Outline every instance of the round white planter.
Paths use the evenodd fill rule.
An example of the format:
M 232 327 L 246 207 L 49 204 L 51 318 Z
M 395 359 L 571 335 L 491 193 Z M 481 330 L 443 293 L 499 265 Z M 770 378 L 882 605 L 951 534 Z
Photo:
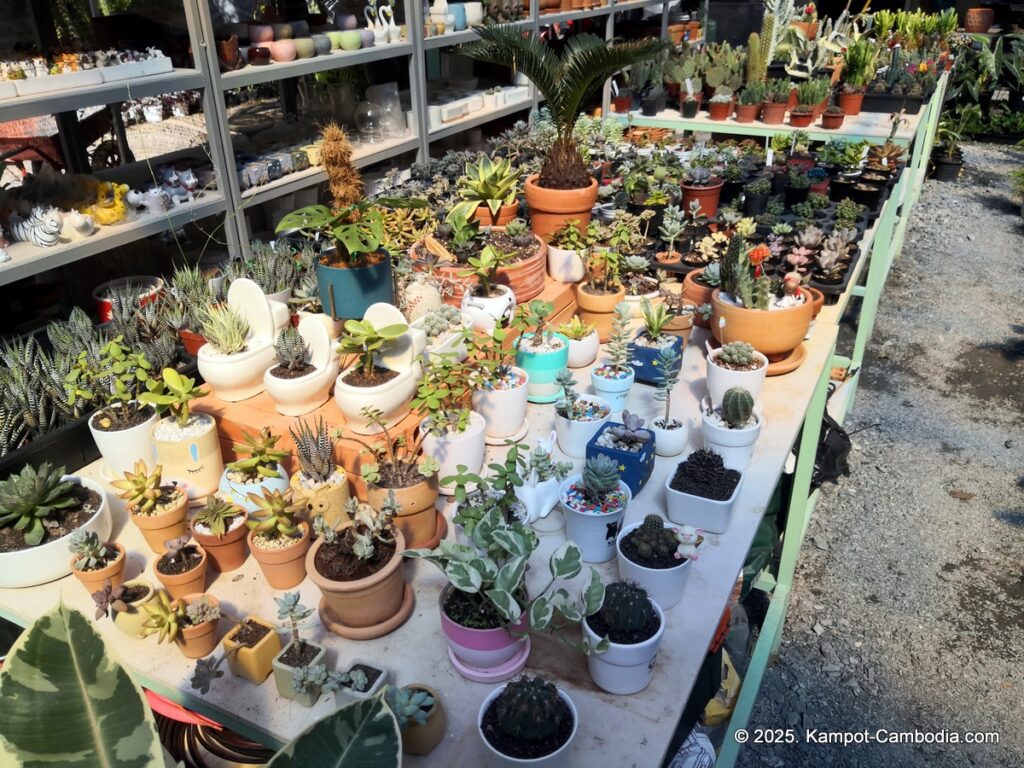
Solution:
M 611 560 L 615 553 L 615 541 L 626 510 L 633 497 L 629 488 L 623 481 L 619 480 L 619 489 L 626 494 L 626 503 L 617 511 L 604 514 L 590 514 L 577 511 L 567 503 L 566 494 L 570 485 L 580 480 L 581 474 L 574 474 L 563 480 L 559 490 L 560 505 L 564 513 L 566 524 L 566 539 L 574 541 L 579 547 L 585 562 L 598 563 Z
M 92 424 L 98 413 L 90 417 L 88 425 L 94 440 L 114 479 L 121 479 L 125 472 L 132 471 L 137 461 L 142 460 L 145 464 L 148 473 L 156 466 L 154 449 L 151 434 L 153 426 L 159 418 L 154 410 L 150 418 L 136 426 L 121 431 L 107 431 L 96 429 Z
M 348 427 L 355 433 L 365 435 L 378 433 L 380 429 L 367 421 L 359 412 L 365 407 L 370 406 L 381 411 L 389 429 L 395 425 L 409 413 L 411 400 L 416 390 L 418 365 L 410 369 L 401 371 L 398 376 L 384 384 L 371 387 L 357 387 L 346 384 L 343 379 L 350 369 L 343 372 L 336 378 L 334 386 L 334 400 L 345 417 Z
M 487 764 L 496 768 L 521 768 L 526 765 L 532 768 L 567 768 L 571 765 L 572 747 L 578 731 L 579 723 L 579 715 L 573 702 L 564 690 L 558 688 L 559 695 L 568 707 L 573 718 L 573 727 L 569 739 L 556 751 L 543 757 L 532 759 L 521 759 L 510 757 L 500 752 L 491 745 L 483 735 L 481 726 L 485 714 L 492 703 L 502 692 L 505 685 L 491 692 L 484 700 L 479 711 L 477 721 L 478 734 L 487 751 Z
M 643 587 L 652 601 L 661 609 L 667 610 L 679 603 L 686 580 L 692 566 L 689 559 L 681 560 L 677 566 L 665 569 L 655 569 L 636 564 L 627 558 L 621 550 L 621 542 L 626 535 L 640 526 L 642 521 L 623 526 L 616 540 L 617 561 L 620 579 L 636 583 Z M 665 528 L 673 528 L 667 522 Z
M 704 446 L 720 454 L 726 467 L 740 471 L 745 470 L 749 465 L 764 422 L 763 416 L 755 412 L 754 417 L 756 421 L 754 426 L 741 429 L 735 429 L 721 426 L 710 419 L 706 407 L 702 407 L 702 431 Z
M 599 349 L 599 339 L 595 330 L 581 340 L 569 339 L 569 344 L 568 367 L 575 369 L 587 367 L 596 359 Z
M 528 376 L 524 370 L 512 366 L 513 371 L 523 376 L 523 383 L 513 389 L 497 390 L 475 389 L 472 394 L 472 407 L 474 412 L 482 416 L 486 423 L 485 432 L 487 437 L 499 439 L 516 435 L 522 428 L 526 417 L 528 401 Z
M 71 557 L 68 547 L 69 535 L 37 546 L 17 551 L 0 553 L 0 588 L 20 588 L 36 586 L 61 578 L 71 573 L 70 563 Z M 108 541 L 112 528 L 110 509 L 103 487 L 90 479 L 66 475 L 63 478 L 75 481 L 98 494 L 101 500 L 100 508 L 80 529 L 97 534 L 101 542 Z
M 478 473 L 483 466 L 486 445 L 485 440 L 486 421 L 479 413 L 471 412 L 469 425 L 463 433 L 438 437 L 428 434 L 424 439 L 422 445 L 424 454 L 432 457 L 441 465 L 437 475 L 439 482 L 445 478 L 457 474 L 459 465 L 464 465 L 469 473 Z M 454 485 L 439 484 L 440 494 L 451 495 L 454 491 Z M 421 422 L 420 429 L 426 429 Z
M 249 492 L 261 496 L 265 488 L 271 491 L 276 490 L 286 494 L 289 489 L 289 475 L 282 465 L 278 463 L 276 470 L 280 477 L 274 478 L 263 478 L 257 483 L 239 483 L 231 481 L 228 476 L 230 470 L 226 468 L 222 474 L 218 489 L 220 495 L 228 501 L 244 509 L 248 512 L 254 512 L 259 506 L 248 498 Z
M 276 363 L 264 373 L 264 387 L 275 403 L 275 409 L 284 416 L 301 416 L 312 412 L 328 400 L 331 388 L 337 377 L 340 365 L 340 358 L 332 355 L 326 367 L 316 369 L 305 375 L 290 379 L 276 377 L 270 372 L 276 367 Z
M 596 369 L 592 372 L 591 383 L 596 394 L 606 400 L 609 404 L 613 413 L 621 412 L 626 406 L 629 391 L 634 382 L 635 376 L 634 370 L 631 366 L 626 377 L 620 378 L 607 378 L 598 374 Z
M 768 360 L 762 353 L 754 351 L 755 356 L 763 362 L 762 367 L 754 371 L 736 371 L 719 366 L 713 362 L 719 351 L 714 349 L 707 357 L 707 387 L 714 408 L 720 407 L 724 396 L 725 392 L 734 387 L 746 389 L 757 403 L 765 382 Z
M 264 391 L 264 374 L 275 362 L 275 351 L 273 345 L 269 340 L 250 340 L 248 349 L 235 355 L 224 355 L 217 351 L 208 343 L 199 348 L 197 359 L 199 372 L 210 387 L 214 396 L 226 402 L 239 402 L 253 397 Z
M 665 616 L 658 604 L 652 598 L 651 602 L 658 616 L 660 624 L 656 634 L 642 643 L 628 644 L 610 643 L 609 650 L 602 654 L 592 654 L 587 657 L 589 672 L 595 684 L 609 693 L 626 695 L 637 693 L 649 685 L 654 675 L 654 664 L 665 629 Z M 581 626 L 592 644 L 596 644 L 601 638 L 591 630 L 585 618 Z
M 679 525 L 689 525 L 703 530 L 709 533 L 723 533 L 728 529 L 731 518 L 731 511 L 742 487 L 744 478 L 742 475 L 731 497 L 723 502 L 676 491 L 670 486 L 673 476 L 671 472 L 665 479 L 666 507 L 666 514 L 669 520 Z
M 572 458 L 585 458 L 587 444 L 590 440 L 611 417 L 611 407 L 607 400 L 598 396 L 581 395 L 580 400 L 600 404 L 609 408 L 609 413 L 602 418 L 589 421 L 570 420 L 554 412 L 555 428 L 558 446 L 565 455 Z
M 549 244 L 548 246 L 547 267 L 548 273 L 552 279 L 564 283 L 579 283 L 585 277 L 585 269 L 583 259 L 578 251 L 561 249 Z
M 499 292 L 499 296 L 486 298 L 473 295 L 468 290 L 463 294 L 461 310 L 472 318 L 473 328 L 490 333 L 496 324 L 511 319 L 515 308 L 515 296 L 511 289 L 503 285 L 496 285 L 492 287 Z
M 669 430 L 660 427 L 653 423 L 649 427 L 655 437 L 655 455 L 669 457 L 678 455 L 686 448 L 688 432 L 686 425 L 679 419 L 680 424 L 678 428 Z
M 649 293 L 641 295 L 626 295 L 625 300 L 631 311 L 631 317 L 636 318 L 643 318 L 642 306 L 644 298 L 653 303 L 659 296 L 659 291 L 653 291 Z
M 460 362 L 465 360 L 468 353 L 466 346 L 461 337 L 460 331 L 454 330 L 433 346 L 425 348 L 423 354 L 424 362 L 429 362 L 431 356 L 442 354 L 454 355 L 453 360 Z M 472 318 L 465 312 L 462 316 L 462 330 L 468 329 L 473 327 Z M 423 330 L 424 318 L 420 317 L 410 323 L 410 327 Z

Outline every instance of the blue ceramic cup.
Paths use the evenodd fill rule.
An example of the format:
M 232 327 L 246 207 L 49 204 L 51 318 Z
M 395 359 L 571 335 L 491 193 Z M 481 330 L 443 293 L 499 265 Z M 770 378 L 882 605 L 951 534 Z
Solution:
M 467 26 L 467 19 L 465 5 L 463 4 L 448 4 L 448 13 L 455 17 L 455 30 L 458 31 L 465 30 Z

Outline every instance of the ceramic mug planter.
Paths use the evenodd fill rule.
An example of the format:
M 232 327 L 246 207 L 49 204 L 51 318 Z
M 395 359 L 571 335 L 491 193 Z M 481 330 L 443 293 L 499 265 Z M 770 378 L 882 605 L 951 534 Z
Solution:
M 661 641 L 665 631 L 665 618 L 662 608 L 651 598 L 651 603 L 659 619 L 659 628 L 653 636 L 641 642 L 633 644 L 621 644 L 612 642 L 605 653 L 588 655 L 587 659 L 590 675 L 595 684 L 609 693 L 624 695 L 633 694 L 645 689 L 653 680 L 654 672 L 654 665 Z M 593 645 L 602 640 L 590 627 L 585 617 L 582 623 L 583 632 Z
M 235 639 L 242 627 L 238 624 L 223 638 L 222 642 L 229 669 L 235 676 L 244 678 L 257 685 L 261 685 L 273 671 L 273 660 L 282 650 L 281 640 L 275 626 L 255 616 L 247 616 L 244 622 L 248 624 L 256 624 L 268 630 L 254 645 L 241 645 Z
M 406 687 L 414 690 L 427 692 L 434 702 L 426 711 L 426 721 L 423 725 L 410 721 L 401 731 L 402 750 L 407 754 L 418 755 L 426 755 L 433 751 L 444 739 L 446 734 L 447 720 L 445 710 L 439 694 L 434 688 L 423 684 L 415 683 Z M 472 5 L 482 5 L 479 3 L 467 4 L 467 8 Z
M 306 554 L 310 547 L 310 527 L 305 523 L 299 523 L 301 536 L 293 539 L 284 547 L 272 549 L 262 548 L 254 542 L 256 531 L 251 529 L 248 536 L 248 545 L 253 557 L 259 564 L 264 576 L 271 587 L 276 590 L 292 589 L 302 583 L 306 575 Z
M 622 504 L 605 511 L 590 512 L 574 499 L 573 486 L 581 482 L 582 475 L 576 474 L 567 478 L 561 485 L 559 495 L 566 522 L 566 538 L 575 542 L 580 548 L 584 562 L 598 563 L 608 561 L 614 556 L 616 539 L 625 512 L 632 498 L 632 494 L 628 486 L 619 480 L 619 493 L 625 497 Z
M 348 519 L 345 506 L 351 494 L 347 474 L 343 468 L 338 467 L 326 483 L 312 485 L 301 471 L 294 474 L 289 480 L 289 486 L 292 491 L 294 502 L 305 507 L 304 513 L 301 509 L 299 515 L 308 523 L 312 525 L 316 517 L 323 517 L 326 523 L 333 528 L 337 528 Z
M 564 283 L 579 283 L 585 277 L 585 269 L 583 259 L 579 251 L 557 248 L 549 243 L 548 247 L 547 268 L 548 274 L 553 280 Z
M 285 663 L 281 660 L 290 650 L 292 643 L 288 643 L 272 660 L 272 669 L 279 696 L 293 701 L 307 708 L 312 707 L 319 699 L 322 693 L 319 688 L 301 693 L 296 692 L 293 683 L 294 667 Z M 316 652 L 303 666 L 314 666 L 325 663 L 326 650 L 323 646 L 307 641 L 303 641 L 304 646 L 311 648 Z
M 636 495 L 643 489 L 653 470 L 655 453 L 655 435 L 649 430 L 640 430 L 648 434 L 648 439 L 639 451 L 629 451 L 606 447 L 598 444 L 602 435 L 610 428 L 624 425 L 609 421 L 602 425 L 598 431 L 587 444 L 586 451 L 586 458 L 590 459 L 598 455 L 605 455 L 615 460 L 619 467 L 620 475 L 620 480 L 628 486 L 632 495 Z
M 596 394 L 606 400 L 609 404 L 613 413 L 622 411 L 626 405 L 629 391 L 634 381 L 634 371 L 632 367 L 625 371 L 616 371 L 605 366 L 601 366 L 592 370 L 591 383 Z
M 516 363 L 528 374 L 528 398 L 531 403 L 553 403 L 562 397 L 562 389 L 556 380 L 557 374 L 568 366 L 569 346 L 568 339 L 560 333 L 549 334 L 542 348 L 550 347 L 544 351 L 534 351 L 532 344 L 534 333 L 524 333 L 517 342 L 516 351 Z
M 671 347 L 678 356 L 675 371 L 681 370 L 683 345 L 683 339 L 678 336 L 669 336 L 671 343 L 660 346 L 649 346 L 645 344 L 639 343 L 640 339 L 648 339 L 646 331 L 641 330 L 630 347 L 631 355 L 631 364 L 633 368 L 635 381 L 647 384 L 657 385 L 662 381 L 664 371 L 656 364 L 661 349 L 665 346 Z
M 144 590 L 138 597 L 125 601 L 126 611 L 113 611 L 113 619 L 114 625 L 128 636 L 140 639 L 146 637 L 143 626 L 150 618 L 149 614 L 144 610 L 144 606 L 156 599 L 156 592 L 151 583 L 144 579 L 138 578 L 123 582 L 122 586 L 127 590 L 137 589 Z
M 461 311 L 471 317 L 473 327 L 486 333 L 490 333 L 497 324 L 505 323 L 511 319 L 515 309 L 516 297 L 514 293 L 509 287 L 502 285 L 494 285 L 493 290 L 496 295 L 486 297 L 480 296 L 469 290 L 463 292 L 461 300 Z
M 635 583 L 644 588 L 652 602 L 663 610 L 668 610 L 680 602 L 687 577 L 693 566 L 689 559 L 681 559 L 676 566 L 668 568 L 653 568 L 644 566 L 630 560 L 622 551 L 622 543 L 625 537 L 641 526 L 642 521 L 623 526 L 616 540 L 616 548 L 619 576 L 621 580 Z M 674 527 L 666 522 L 665 528 Z
M 678 525 L 689 525 L 711 533 L 723 533 L 728 529 L 731 519 L 731 512 L 743 484 L 743 474 L 728 500 L 719 501 L 678 491 L 670 487 L 674 475 L 670 473 L 665 481 L 666 505 L 666 513 L 669 520 Z
M 80 570 L 75 567 L 75 563 L 78 557 L 73 555 L 70 559 L 70 570 L 90 595 L 102 589 L 106 580 L 110 581 L 112 589 L 121 586 L 124 580 L 125 551 L 122 545 L 114 542 L 106 544 L 112 546 L 117 554 L 114 560 L 101 568 L 90 570 Z
M 720 350 L 714 350 L 708 354 L 706 370 L 707 378 L 707 387 L 712 405 L 716 408 L 721 407 L 723 397 L 728 390 L 736 387 L 744 389 L 750 393 L 756 404 L 758 400 L 764 385 L 767 373 L 768 363 L 767 357 L 759 352 L 754 353 L 755 358 L 762 363 L 760 367 L 752 371 L 734 370 L 720 365 L 716 362 Z
M 202 546 L 207 553 L 210 568 L 221 573 L 233 571 L 242 566 L 247 558 L 246 543 L 246 538 L 248 530 L 246 523 L 248 516 L 246 511 L 240 509 L 240 513 L 233 517 L 222 537 L 209 532 L 204 532 L 199 529 L 194 519 L 190 523 L 191 534 L 194 540 Z
M 741 428 L 731 428 L 724 420 L 712 415 L 709 402 L 706 398 L 701 404 L 702 433 L 705 448 L 713 450 L 722 457 L 725 467 L 742 472 L 749 466 L 757 440 L 763 427 L 764 419 L 756 410 L 752 415 L 755 424 Z
M 190 569 L 182 573 L 172 574 L 165 574 L 157 567 L 162 560 L 163 554 L 153 562 L 153 571 L 157 579 L 173 599 L 181 599 L 194 593 L 202 593 L 205 589 L 208 558 L 202 547 L 196 544 L 191 544 L 201 555 L 199 562 Z
M 102 412 L 95 412 L 88 420 L 89 430 L 108 468 L 115 479 L 121 478 L 125 473 L 134 469 L 136 462 L 141 461 L 145 462 L 147 472 L 152 471 L 154 465 L 151 435 L 152 429 L 158 418 L 155 409 L 150 408 L 150 417 L 143 422 L 127 429 L 113 431 L 96 428 L 96 421 Z
M 203 658 L 211 654 L 217 645 L 217 632 L 218 620 L 204 622 L 195 626 L 189 626 L 180 628 L 176 642 L 179 649 L 186 658 L 195 659 Z M 206 597 L 209 603 L 215 606 L 219 606 L 218 599 L 211 595 L 205 595 L 201 591 L 184 595 L 178 599 L 188 605 Z
M 593 331 L 581 339 L 568 338 L 568 355 L 567 366 L 573 369 L 586 368 L 596 359 L 600 344 L 597 332 Z
M 441 436 L 429 434 L 423 439 L 422 448 L 424 455 L 433 457 L 441 466 L 436 476 L 441 479 L 456 475 L 459 465 L 464 465 L 470 473 L 478 473 L 483 466 L 485 450 L 486 421 L 479 413 L 471 412 L 468 426 L 462 433 L 448 434 Z M 442 483 L 439 488 L 440 493 L 447 495 L 454 493 L 454 485 L 446 485 Z M 428 429 L 423 422 L 419 429 Z
M 295 60 L 297 53 L 296 47 L 294 41 L 287 39 L 278 40 L 268 43 L 271 53 L 274 62 L 285 63 Z
M 505 667 L 510 666 L 507 677 L 492 680 L 506 679 L 516 674 L 517 664 L 509 666 L 513 660 L 525 662 L 525 658 L 519 659 L 529 651 L 528 638 L 525 634 L 528 624 L 525 615 L 517 624 L 489 629 L 473 629 L 457 624 L 446 615 L 443 608 L 445 600 L 453 587 L 449 584 L 440 592 L 439 607 L 441 627 L 449 648 L 449 654 L 453 661 L 461 662 L 461 668 L 457 663 L 456 668 L 462 673 L 464 667 L 472 674 L 488 675 L 501 673 Z
M 594 414 L 594 418 L 586 420 L 571 420 L 563 416 L 556 411 L 555 416 L 555 430 L 559 448 L 565 455 L 574 458 L 581 459 L 586 456 L 587 445 L 594 436 L 610 418 L 611 412 L 611 404 L 603 398 L 595 396 L 581 395 L 578 400 L 591 405 L 591 410 Z
M 362 35 L 358 30 L 348 29 L 341 32 L 339 39 L 341 49 L 347 51 L 359 50 L 363 46 Z
M 504 690 L 504 686 L 491 692 L 482 703 L 477 720 L 477 729 L 488 755 L 487 765 L 497 768 L 522 768 L 526 765 L 530 768 L 568 768 L 572 763 L 572 749 L 579 727 L 579 717 L 576 707 L 566 692 L 558 688 L 558 694 L 567 706 L 573 719 L 573 727 L 567 741 L 556 750 L 545 756 L 529 759 L 521 759 L 508 756 L 497 749 L 490 743 L 484 734 L 483 726 L 485 715 L 494 701 Z
M 485 437 L 498 441 L 515 436 L 522 431 L 526 417 L 530 378 L 525 370 L 512 365 L 511 372 L 517 379 L 519 384 L 509 389 L 495 389 L 477 388 L 472 393 L 472 410 L 483 417 L 486 423 L 485 428 Z
M 187 515 L 188 503 L 188 496 L 182 491 L 176 495 L 174 502 L 166 505 L 163 511 L 156 514 L 143 514 L 135 512 L 132 507 L 128 507 L 129 518 L 140 531 L 152 551 L 158 554 L 163 554 L 166 550 L 165 541 L 184 536 L 188 529 Z M 166 491 L 168 486 L 161 487 Z
M 285 494 L 289 487 L 289 474 L 279 462 L 274 468 L 278 477 L 261 477 L 254 482 L 242 482 L 233 480 L 229 477 L 234 471 L 227 467 L 222 474 L 218 488 L 219 495 L 232 504 L 248 512 L 253 512 L 259 509 L 259 505 L 247 497 L 251 494 L 261 496 L 267 491 L 279 491 Z

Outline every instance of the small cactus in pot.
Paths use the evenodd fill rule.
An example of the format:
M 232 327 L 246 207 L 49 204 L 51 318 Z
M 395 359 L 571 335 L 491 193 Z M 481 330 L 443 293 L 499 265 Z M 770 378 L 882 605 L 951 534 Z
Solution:
M 741 429 L 747 425 L 753 415 L 754 399 L 748 390 L 739 387 L 735 387 L 726 391 L 722 399 L 721 412 L 724 419 L 732 429 Z

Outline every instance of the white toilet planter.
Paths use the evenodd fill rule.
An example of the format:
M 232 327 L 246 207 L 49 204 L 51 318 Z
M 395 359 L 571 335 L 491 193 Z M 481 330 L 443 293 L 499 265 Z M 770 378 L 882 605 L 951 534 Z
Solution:
M 276 361 L 264 374 L 264 388 L 274 401 L 276 410 L 285 416 L 302 416 L 315 410 L 328 400 L 331 389 L 339 372 L 340 360 L 333 352 L 331 339 L 325 326 L 312 317 L 307 317 L 300 321 L 298 330 L 309 349 L 308 362 L 314 366 L 314 370 L 302 376 L 290 379 L 275 377 L 272 372 L 276 366 Z
M 550 277 L 554 280 L 564 283 L 578 283 L 583 280 L 585 273 L 584 261 L 579 251 L 562 249 L 548 244 L 547 270 Z
M 511 289 L 503 285 L 496 285 L 492 287 L 499 292 L 499 296 L 484 298 L 473 295 L 470 290 L 466 290 L 462 297 L 461 310 L 472 318 L 473 328 L 490 334 L 495 326 L 511 320 L 515 309 L 515 296 Z

